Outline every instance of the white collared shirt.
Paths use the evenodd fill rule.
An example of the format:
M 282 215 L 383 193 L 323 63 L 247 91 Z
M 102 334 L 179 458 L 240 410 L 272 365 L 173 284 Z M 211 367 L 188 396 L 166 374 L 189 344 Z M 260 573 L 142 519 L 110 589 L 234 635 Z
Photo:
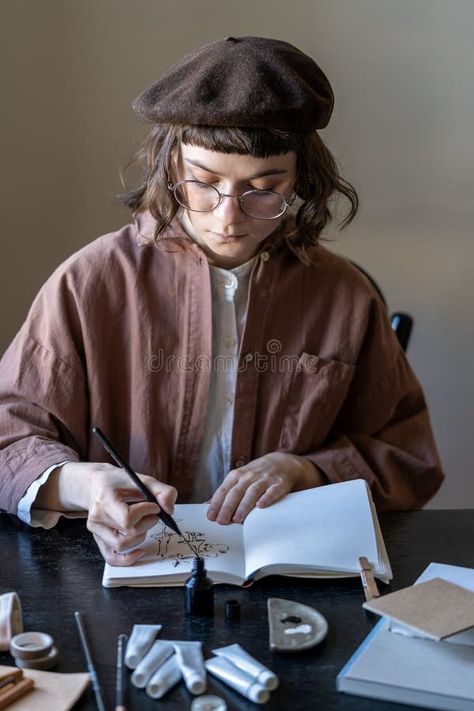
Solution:
M 257 257 L 251 259 L 238 267 L 229 270 L 211 265 L 210 270 L 212 294 L 212 355 L 209 403 L 199 462 L 195 474 L 191 502 L 204 502 L 209 500 L 230 469 L 231 444 L 235 393 L 239 347 L 245 322 L 250 276 Z

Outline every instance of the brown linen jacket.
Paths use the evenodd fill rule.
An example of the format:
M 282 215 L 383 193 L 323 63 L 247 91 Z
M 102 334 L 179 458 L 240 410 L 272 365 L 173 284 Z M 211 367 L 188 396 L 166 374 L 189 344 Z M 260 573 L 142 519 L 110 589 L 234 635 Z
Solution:
M 212 306 L 208 263 L 202 249 L 185 234 L 176 219 L 157 248 L 150 240 L 155 222 L 149 213 L 141 213 L 135 222 L 93 241 L 59 266 L 39 292 L 23 326 L 0 361 L 0 509 L 13 513 L 29 485 L 48 467 L 65 460 L 110 461 L 91 431 L 92 425 L 100 426 L 137 471 L 176 485 L 182 502 L 190 495 L 207 412 L 210 377 Z M 307 267 L 294 256 L 282 239 L 287 222 L 263 242 L 250 279 L 247 317 L 240 349 L 236 390 L 231 460 L 235 469 L 273 450 L 303 455 L 317 465 L 331 483 L 361 477 L 368 481 L 378 509 L 420 508 L 437 490 L 443 478 L 423 393 L 391 329 L 384 306 L 365 277 L 345 259 L 320 246 L 309 249 L 313 264 Z

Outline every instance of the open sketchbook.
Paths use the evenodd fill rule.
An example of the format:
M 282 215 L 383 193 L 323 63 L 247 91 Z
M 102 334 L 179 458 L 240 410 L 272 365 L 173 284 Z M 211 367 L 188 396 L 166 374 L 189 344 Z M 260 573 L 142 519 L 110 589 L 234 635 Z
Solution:
M 364 480 L 353 480 L 292 493 L 265 509 L 254 509 L 242 524 L 221 525 L 207 519 L 207 504 L 185 504 L 175 506 L 174 517 L 183 534 L 204 558 L 208 576 L 216 583 L 243 585 L 245 581 L 275 574 L 300 577 L 347 577 L 359 574 L 358 558 L 365 555 L 373 566 L 375 575 L 386 582 L 393 577 L 368 486 Z M 182 585 L 190 574 L 193 556 L 179 536 L 160 522 L 149 531 L 145 543 L 146 555 L 131 567 L 104 566 L 103 586 L 167 586 Z

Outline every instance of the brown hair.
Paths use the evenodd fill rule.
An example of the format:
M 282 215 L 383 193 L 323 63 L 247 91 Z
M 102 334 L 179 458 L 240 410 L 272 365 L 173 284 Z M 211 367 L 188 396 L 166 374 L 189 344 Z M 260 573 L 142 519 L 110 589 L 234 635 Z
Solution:
M 156 220 L 154 240 L 157 244 L 179 209 L 168 186 L 173 180 L 171 157 L 173 149 L 182 143 L 189 144 L 224 153 L 234 153 L 262 158 L 272 155 L 281 155 L 294 150 L 298 157 L 295 191 L 301 202 L 296 212 L 294 228 L 284 234 L 289 249 L 305 263 L 309 263 L 306 248 L 317 244 L 324 228 L 334 217 L 331 207 L 335 197 L 344 196 L 350 203 L 349 211 L 339 225 L 343 230 L 354 218 L 358 209 L 359 201 L 355 188 L 339 175 L 336 161 L 316 131 L 287 131 L 278 129 L 240 128 L 155 124 L 140 148 L 120 172 L 122 183 L 126 189 L 124 174 L 130 165 L 137 163 L 143 173 L 143 180 L 136 188 L 116 196 L 121 203 L 131 209 L 133 214 L 148 209 Z

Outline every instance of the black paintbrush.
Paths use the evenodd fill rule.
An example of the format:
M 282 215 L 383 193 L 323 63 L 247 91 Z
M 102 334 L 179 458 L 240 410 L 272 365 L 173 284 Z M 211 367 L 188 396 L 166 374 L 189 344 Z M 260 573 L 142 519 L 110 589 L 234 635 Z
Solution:
M 135 484 L 141 491 L 147 500 L 153 503 L 157 503 L 157 499 L 117 451 L 101 430 L 97 427 L 93 427 L 92 431 L 99 439 L 106 450 L 115 461 L 129 476 Z M 159 515 L 164 524 L 180 536 L 187 544 L 192 551 L 194 556 L 199 557 L 189 541 L 184 537 L 172 516 L 161 509 Z

